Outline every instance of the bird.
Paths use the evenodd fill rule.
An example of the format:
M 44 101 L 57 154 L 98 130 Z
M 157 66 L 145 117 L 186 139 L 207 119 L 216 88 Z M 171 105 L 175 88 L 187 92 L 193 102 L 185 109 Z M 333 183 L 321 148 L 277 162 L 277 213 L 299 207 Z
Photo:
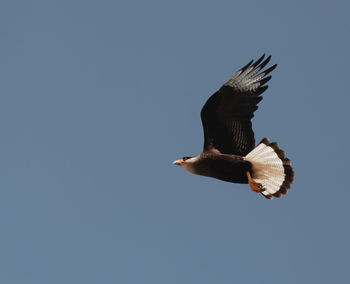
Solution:
M 270 200 L 274 197 L 280 198 L 287 193 L 294 180 L 294 172 L 290 160 L 276 142 L 270 143 L 269 138 L 264 138 L 256 145 L 251 121 L 264 93 L 268 87 L 266 83 L 272 78 L 269 74 L 277 67 L 277 63 L 268 68 L 266 67 L 271 59 L 271 55 L 266 58 L 264 53 L 257 61 L 252 60 L 229 78 L 206 102 L 201 111 L 201 118 L 204 134 L 204 144 L 202 153 L 196 156 L 187 156 L 173 162 L 173 164 L 180 166 L 191 173 L 233 183 L 248 184 L 254 193 L 258 193 Z

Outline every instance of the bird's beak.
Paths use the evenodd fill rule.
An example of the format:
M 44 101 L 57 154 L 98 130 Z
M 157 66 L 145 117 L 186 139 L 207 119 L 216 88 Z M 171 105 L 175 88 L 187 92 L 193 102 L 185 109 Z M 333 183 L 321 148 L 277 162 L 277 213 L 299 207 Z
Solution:
M 184 161 L 184 159 L 180 159 L 175 161 L 171 164 L 177 165 L 181 165 Z

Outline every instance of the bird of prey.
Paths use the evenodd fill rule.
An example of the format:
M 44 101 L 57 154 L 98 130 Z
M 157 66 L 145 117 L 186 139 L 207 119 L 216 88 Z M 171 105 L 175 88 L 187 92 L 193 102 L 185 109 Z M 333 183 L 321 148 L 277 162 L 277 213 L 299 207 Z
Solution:
M 276 142 L 270 143 L 268 138 L 264 138 L 256 147 L 251 120 L 258 107 L 258 103 L 262 100 L 262 93 L 269 87 L 265 84 L 272 78 L 268 74 L 276 68 L 276 64 L 264 70 L 265 66 L 269 63 L 271 56 L 265 58 L 265 54 L 256 61 L 252 60 L 233 75 L 229 79 L 222 87 L 207 100 L 201 111 L 201 117 L 204 133 L 204 146 L 203 151 L 200 155 L 193 157 L 184 157 L 172 163 L 178 165 L 194 174 L 220 179 L 227 182 L 249 184 L 252 191 L 258 193 L 269 199 L 287 194 L 288 190 L 294 179 L 294 172 L 291 166 L 291 162 L 286 156 L 285 152 L 281 150 Z

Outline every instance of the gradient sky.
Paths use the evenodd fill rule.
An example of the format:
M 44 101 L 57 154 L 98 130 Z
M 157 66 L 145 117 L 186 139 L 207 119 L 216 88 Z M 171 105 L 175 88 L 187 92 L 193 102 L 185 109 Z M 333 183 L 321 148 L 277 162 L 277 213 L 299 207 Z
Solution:
M 3 1 L 0 5 L 0 77 L 0 187 L 0 282 L 8 284 L 114 283 L 133 284 L 292 283 L 350 283 L 349 172 L 349 95 L 350 5 L 348 1 L 166 1 Z M 263 53 L 272 54 L 272 63 L 278 64 L 253 122 L 257 141 L 266 136 L 278 142 L 292 160 L 296 174 L 295 182 L 287 197 L 270 201 L 250 191 L 249 186 L 228 183 L 193 175 L 170 163 L 177 158 L 198 154 L 202 148 L 203 138 L 199 113 L 203 104 L 235 71 Z

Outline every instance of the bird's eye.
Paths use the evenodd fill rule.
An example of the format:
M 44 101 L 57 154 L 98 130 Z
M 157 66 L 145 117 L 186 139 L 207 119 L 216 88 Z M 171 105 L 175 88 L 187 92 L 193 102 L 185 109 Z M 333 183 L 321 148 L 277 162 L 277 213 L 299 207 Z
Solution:
M 185 161 L 191 157 L 183 157 L 184 162 Z

